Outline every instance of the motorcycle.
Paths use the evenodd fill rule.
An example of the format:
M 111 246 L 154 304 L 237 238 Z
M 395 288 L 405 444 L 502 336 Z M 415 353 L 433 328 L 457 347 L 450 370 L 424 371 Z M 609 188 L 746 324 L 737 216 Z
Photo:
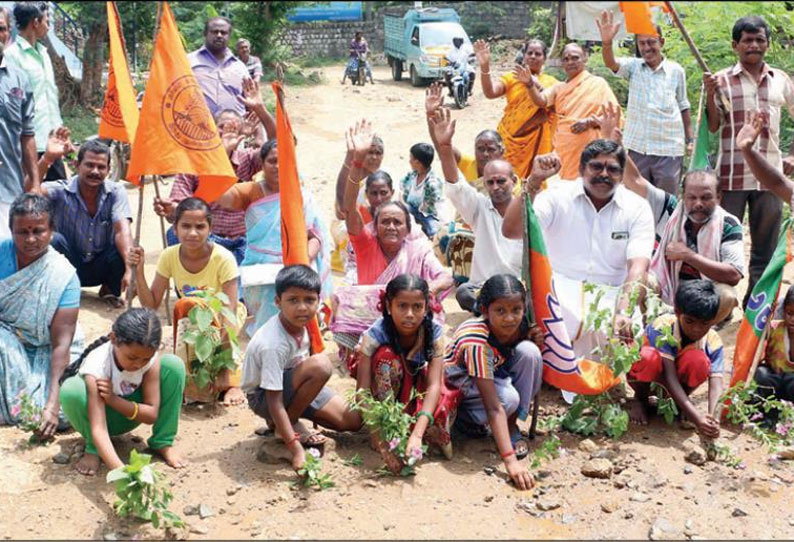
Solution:
M 357 85 L 364 86 L 366 82 L 369 71 L 366 56 L 367 58 L 367 53 L 361 53 L 350 61 L 346 69 L 345 77 L 350 79 L 353 85 Z M 372 82 L 371 77 L 369 82 Z
M 447 65 L 444 71 L 444 82 L 453 98 L 458 109 L 462 109 L 466 107 L 469 96 L 471 96 L 473 87 L 473 74 L 468 73 L 469 62 L 462 65 L 458 63 L 447 60 Z

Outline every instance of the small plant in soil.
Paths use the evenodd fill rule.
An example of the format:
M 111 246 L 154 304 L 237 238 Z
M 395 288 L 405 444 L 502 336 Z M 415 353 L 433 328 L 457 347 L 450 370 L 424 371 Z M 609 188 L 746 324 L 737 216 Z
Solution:
M 362 465 L 363 464 L 363 460 L 359 453 L 357 453 L 350 458 L 343 461 L 344 464 L 348 466 L 357 467 Z
M 720 401 L 724 402 L 727 406 L 725 416 L 730 423 L 740 425 L 744 431 L 772 452 L 783 446 L 791 446 L 794 442 L 794 406 L 791 402 L 779 399 L 773 395 L 767 396 L 759 392 L 757 383 L 752 380 L 748 382 L 740 382 L 725 391 Z
M 108 474 L 106 479 L 108 483 L 115 483 L 116 499 L 113 506 L 115 511 L 121 517 L 133 517 L 150 522 L 156 528 L 166 528 L 181 527 L 185 524 L 179 516 L 168 510 L 172 495 L 163 482 L 162 476 L 151 463 L 151 456 L 146 454 L 139 454 L 134 448 L 130 455 L 129 464 L 112 470 Z
M 533 453 L 531 457 L 530 466 L 531 469 L 538 469 L 544 461 L 550 461 L 559 457 L 560 456 L 561 442 L 559 438 L 554 434 L 550 434 Z
M 351 407 L 361 413 L 364 423 L 373 434 L 378 443 L 378 448 L 386 464 L 388 472 L 393 475 L 408 476 L 415 474 L 415 465 L 428 450 L 424 444 L 419 451 L 409 456 L 406 449 L 412 426 L 416 423 L 416 417 L 408 414 L 404 411 L 405 405 L 395 399 L 391 393 L 382 400 L 375 399 L 369 390 L 360 390 L 351 394 L 349 398 Z
M 310 448 L 306 450 L 305 461 L 303 465 L 297 472 L 300 478 L 300 482 L 305 488 L 313 487 L 319 491 L 334 487 L 335 484 L 331 478 L 330 474 L 321 472 L 322 466 L 322 461 L 320 458 L 320 452 L 314 448 Z
M 615 377 L 622 377 L 628 373 L 634 363 L 639 360 L 644 329 L 640 323 L 633 323 L 631 327 L 632 340 L 628 341 L 616 335 L 613 326 L 615 311 L 611 308 L 599 308 L 599 304 L 606 294 L 604 289 L 593 283 L 587 283 L 583 286 L 586 292 L 596 294 L 588 308 L 585 329 L 602 333 L 606 339 L 594 352 L 600 355 L 601 363 L 609 365 Z M 614 397 L 615 391 L 620 395 L 625 394 L 625 382 L 620 382 L 618 390 L 611 390 L 597 395 L 578 395 L 565 415 L 559 419 L 559 426 L 571 432 L 583 435 L 602 433 L 616 440 L 628 430 L 629 418 L 628 414 Z M 658 295 L 639 282 L 633 284 L 626 313 L 633 314 L 638 305 L 643 294 L 647 321 L 653 321 L 664 307 Z M 672 338 L 672 329 L 668 333 Z
M 22 390 L 17 396 L 17 401 L 11 410 L 12 417 L 18 418 L 18 427 L 24 431 L 32 433 L 27 442 L 32 445 L 45 445 L 49 443 L 49 440 L 42 440 L 37 433 L 41 423 L 43 409 L 37 406 L 33 398 Z
M 191 294 L 202 299 L 201 303 L 194 306 L 188 313 L 190 326 L 183 336 L 185 342 L 193 346 L 196 358 L 190 362 L 189 377 L 193 379 L 199 389 L 203 389 L 209 384 L 215 381 L 219 374 L 224 370 L 234 371 L 237 366 L 237 360 L 239 356 L 239 342 L 237 331 L 239 324 L 236 315 L 228 307 L 228 297 L 222 292 L 215 292 L 211 289 L 198 291 Z M 222 327 L 212 324 L 223 321 Z M 214 392 L 216 400 L 219 392 Z

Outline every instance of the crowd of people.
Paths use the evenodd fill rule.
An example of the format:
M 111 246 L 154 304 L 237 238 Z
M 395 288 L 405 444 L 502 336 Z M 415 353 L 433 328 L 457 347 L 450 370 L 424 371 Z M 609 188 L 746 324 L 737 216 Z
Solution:
M 357 390 L 369 390 L 375 400 L 399 399 L 414 419 L 405 454 L 420 458 L 425 444 L 452 458 L 452 432 L 493 437 L 511 480 L 522 490 L 534 483 L 525 463 L 530 446 L 518 423 L 526 419 L 542 384 L 545 332 L 530 320 L 526 288 L 521 279 L 524 198 L 530 199 L 546 242 L 563 319 L 577 356 L 590 356 L 606 337 L 585 325 L 592 304 L 614 311 L 614 331 L 628 340 L 632 324 L 646 326 L 641 355 L 626 376 L 635 396 L 630 415 L 635 423 L 647 423 L 653 383 L 663 384 L 688 421 L 706 438 L 719 437 L 721 420 L 714 414 L 726 367 L 719 333 L 741 298 L 735 287 L 748 274 L 744 304 L 771 257 L 780 228 L 782 203 L 794 198 L 794 153 L 780 150 L 781 107 L 794 116 L 794 85 L 788 75 L 764 62 L 771 34 L 761 16 L 743 17 L 734 23 L 732 41 L 738 63 L 703 78 L 709 130 L 721 136 L 716 168 L 681 173 L 693 140 L 685 71 L 664 53 L 662 35 L 636 35 L 637 58 L 617 58 L 611 45 L 620 28 L 606 11 L 598 21 L 605 65 L 630 83 L 625 116 L 607 81 L 588 72 L 586 48 L 571 42 L 561 52 L 565 82 L 544 73 L 547 46 L 537 38 L 526 41 L 512 73 L 493 75 L 488 43 L 475 43 L 483 96 L 505 101 L 504 115 L 476 136 L 471 155 L 453 144 L 456 129 L 438 82 L 427 88 L 425 106 L 428 142 L 409 148 L 409 171 L 397 185 L 381 167 L 385 148 L 371 123 L 363 119 L 346 130 L 335 194 L 336 221 L 327 228 L 309 189 L 302 190 L 309 265 L 283 265 L 278 156 L 274 122 L 260 95 L 261 64 L 244 38 L 230 51 L 231 21 L 219 16 L 206 21 L 203 46 L 187 56 L 239 181 L 214 203 L 196 199 L 197 177 L 178 174 L 168 197 L 155 199 L 154 211 L 173 225 L 152 277 L 146 277 L 144 247 L 134 246 L 130 231 L 132 216 L 124 186 L 106 180 L 111 155 L 107 144 L 91 140 L 79 146 L 76 174 L 68 178 L 62 157 L 72 150 L 69 130 L 62 125 L 52 66 L 41 40 L 48 30 L 47 3 L 19 2 L 13 9 L 17 37 L 8 45 L 11 14 L 0 7 L 0 358 L 0 423 L 16 423 L 15 404 L 24 392 L 42 409 L 41 437 L 72 427 L 86 439 L 85 454 L 75 467 L 86 475 L 123 464 L 109 438 L 143 424 L 154 426 L 148 444 L 176 469 L 185 463 L 174 445 L 192 357 L 183 333 L 197 291 L 223 292 L 227 310 L 214 324 L 246 331 L 250 339 L 238 369 L 222 371 L 210 385 L 226 405 L 246 403 L 282 439 L 296 469 L 304 465 L 306 448 L 322 447 L 328 437 L 303 423 L 302 418 L 338 432 L 360 430 L 362 415 L 328 386 L 333 359 L 312 349 L 308 328 L 318 318 L 330 329 Z M 782 302 L 782 318 L 772 322 L 766 353 L 755 378 L 770 393 L 794 401 L 794 289 Z M 133 286 L 140 307 L 119 314 L 110 332 L 84 348 L 78 324 L 81 287 L 100 286 L 99 295 L 120 309 L 122 293 Z M 640 305 L 630 312 L 632 290 L 638 282 L 658 292 L 670 311 L 646 322 Z M 173 309 L 174 345 L 161 353 L 162 326 L 156 313 L 173 281 L 178 299 Z M 452 293 L 469 318 L 448 334 L 441 300 Z M 697 409 L 689 395 L 708 381 L 707 408 Z M 750 261 L 746 267 L 742 220 L 749 207 Z M 721 109 L 717 89 L 727 95 L 733 112 Z M 344 276 L 335 287 L 332 270 Z M 373 447 L 384 446 L 373 433 Z

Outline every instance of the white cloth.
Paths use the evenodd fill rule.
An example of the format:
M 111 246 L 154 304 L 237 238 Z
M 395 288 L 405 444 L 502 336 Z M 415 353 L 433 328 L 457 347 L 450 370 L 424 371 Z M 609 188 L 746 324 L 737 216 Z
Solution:
M 509 273 L 521 277 L 523 241 L 508 239 L 502 235 L 503 218 L 494 207 L 490 198 L 480 193 L 460 174 L 457 183 L 445 183 L 446 194 L 465 222 L 470 225 L 475 237 L 475 242 L 472 258 L 470 277 L 471 283 L 481 283 L 496 274 Z
M 135 371 L 124 371 L 119 368 L 113 356 L 113 344 L 109 341 L 89 353 L 83 361 L 79 371 L 82 376 L 89 375 L 99 379 L 111 380 L 114 394 L 124 397 L 131 395 L 140 386 L 145 374 L 152 366 L 156 359 L 156 355 L 142 368 Z
M 255 333 L 246 350 L 243 367 L 242 389 L 246 394 L 260 388 L 272 391 L 281 391 L 283 387 L 283 373 L 287 370 L 297 367 L 301 362 L 310 356 L 310 341 L 308 333 L 305 327 L 300 341 L 298 341 L 285 330 L 280 320 L 280 313 L 273 316 Z
M 533 205 L 543 232 L 553 271 L 572 279 L 619 287 L 626 279 L 628 259 L 643 258 L 650 260 L 654 244 L 654 221 L 650 207 L 645 199 L 631 192 L 621 184 L 617 188 L 611 201 L 600 210 L 596 210 L 583 188 L 583 182 L 581 178 L 560 188 L 543 190 L 536 198 Z
M 600 17 L 602 11 L 606 10 L 613 13 L 615 23 L 622 24 L 614 41 L 619 41 L 627 38 L 625 19 L 617 1 L 604 1 L 600 2 L 582 1 L 565 2 L 565 12 L 566 34 L 569 39 L 594 41 L 601 42 L 601 36 L 595 21 Z
M 9 218 L 11 203 L 6 203 L 0 202 L 0 241 L 12 237 L 11 231 L 9 227 Z
M 454 45 L 446 56 L 447 60 L 458 65 L 459 68 L 463 68 L 470 73 L 475 71 L 473 66 L 469 62 L 469 57 L 473 52 L 469 44 L 463 43 L 460 48 L 455 48 Z

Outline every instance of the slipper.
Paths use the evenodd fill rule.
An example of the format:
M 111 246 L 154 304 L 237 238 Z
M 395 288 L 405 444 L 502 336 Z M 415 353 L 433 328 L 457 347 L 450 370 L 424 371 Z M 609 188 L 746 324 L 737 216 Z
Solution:
M 325 435 L 318 431 L 310 431 L 307 433 L 301 434 L 299 438 L 299 442 L 305 447 L 309 447 L 320 448 L 324 446 L 328 439 Z
M 527 440 L 521 432 L 517 431 L 515 434 L 511 435 L 511 443 L 516 454 L 516 458 L 519 460 L 526 458 L 529 454 L 529 448 Z
M 119 309 L 124 307 L 125 303 L 121 298 L 111 293 L 106 293 L 99 296 L 101 300 L 105 301 L 108 304 L 115 309 Z

